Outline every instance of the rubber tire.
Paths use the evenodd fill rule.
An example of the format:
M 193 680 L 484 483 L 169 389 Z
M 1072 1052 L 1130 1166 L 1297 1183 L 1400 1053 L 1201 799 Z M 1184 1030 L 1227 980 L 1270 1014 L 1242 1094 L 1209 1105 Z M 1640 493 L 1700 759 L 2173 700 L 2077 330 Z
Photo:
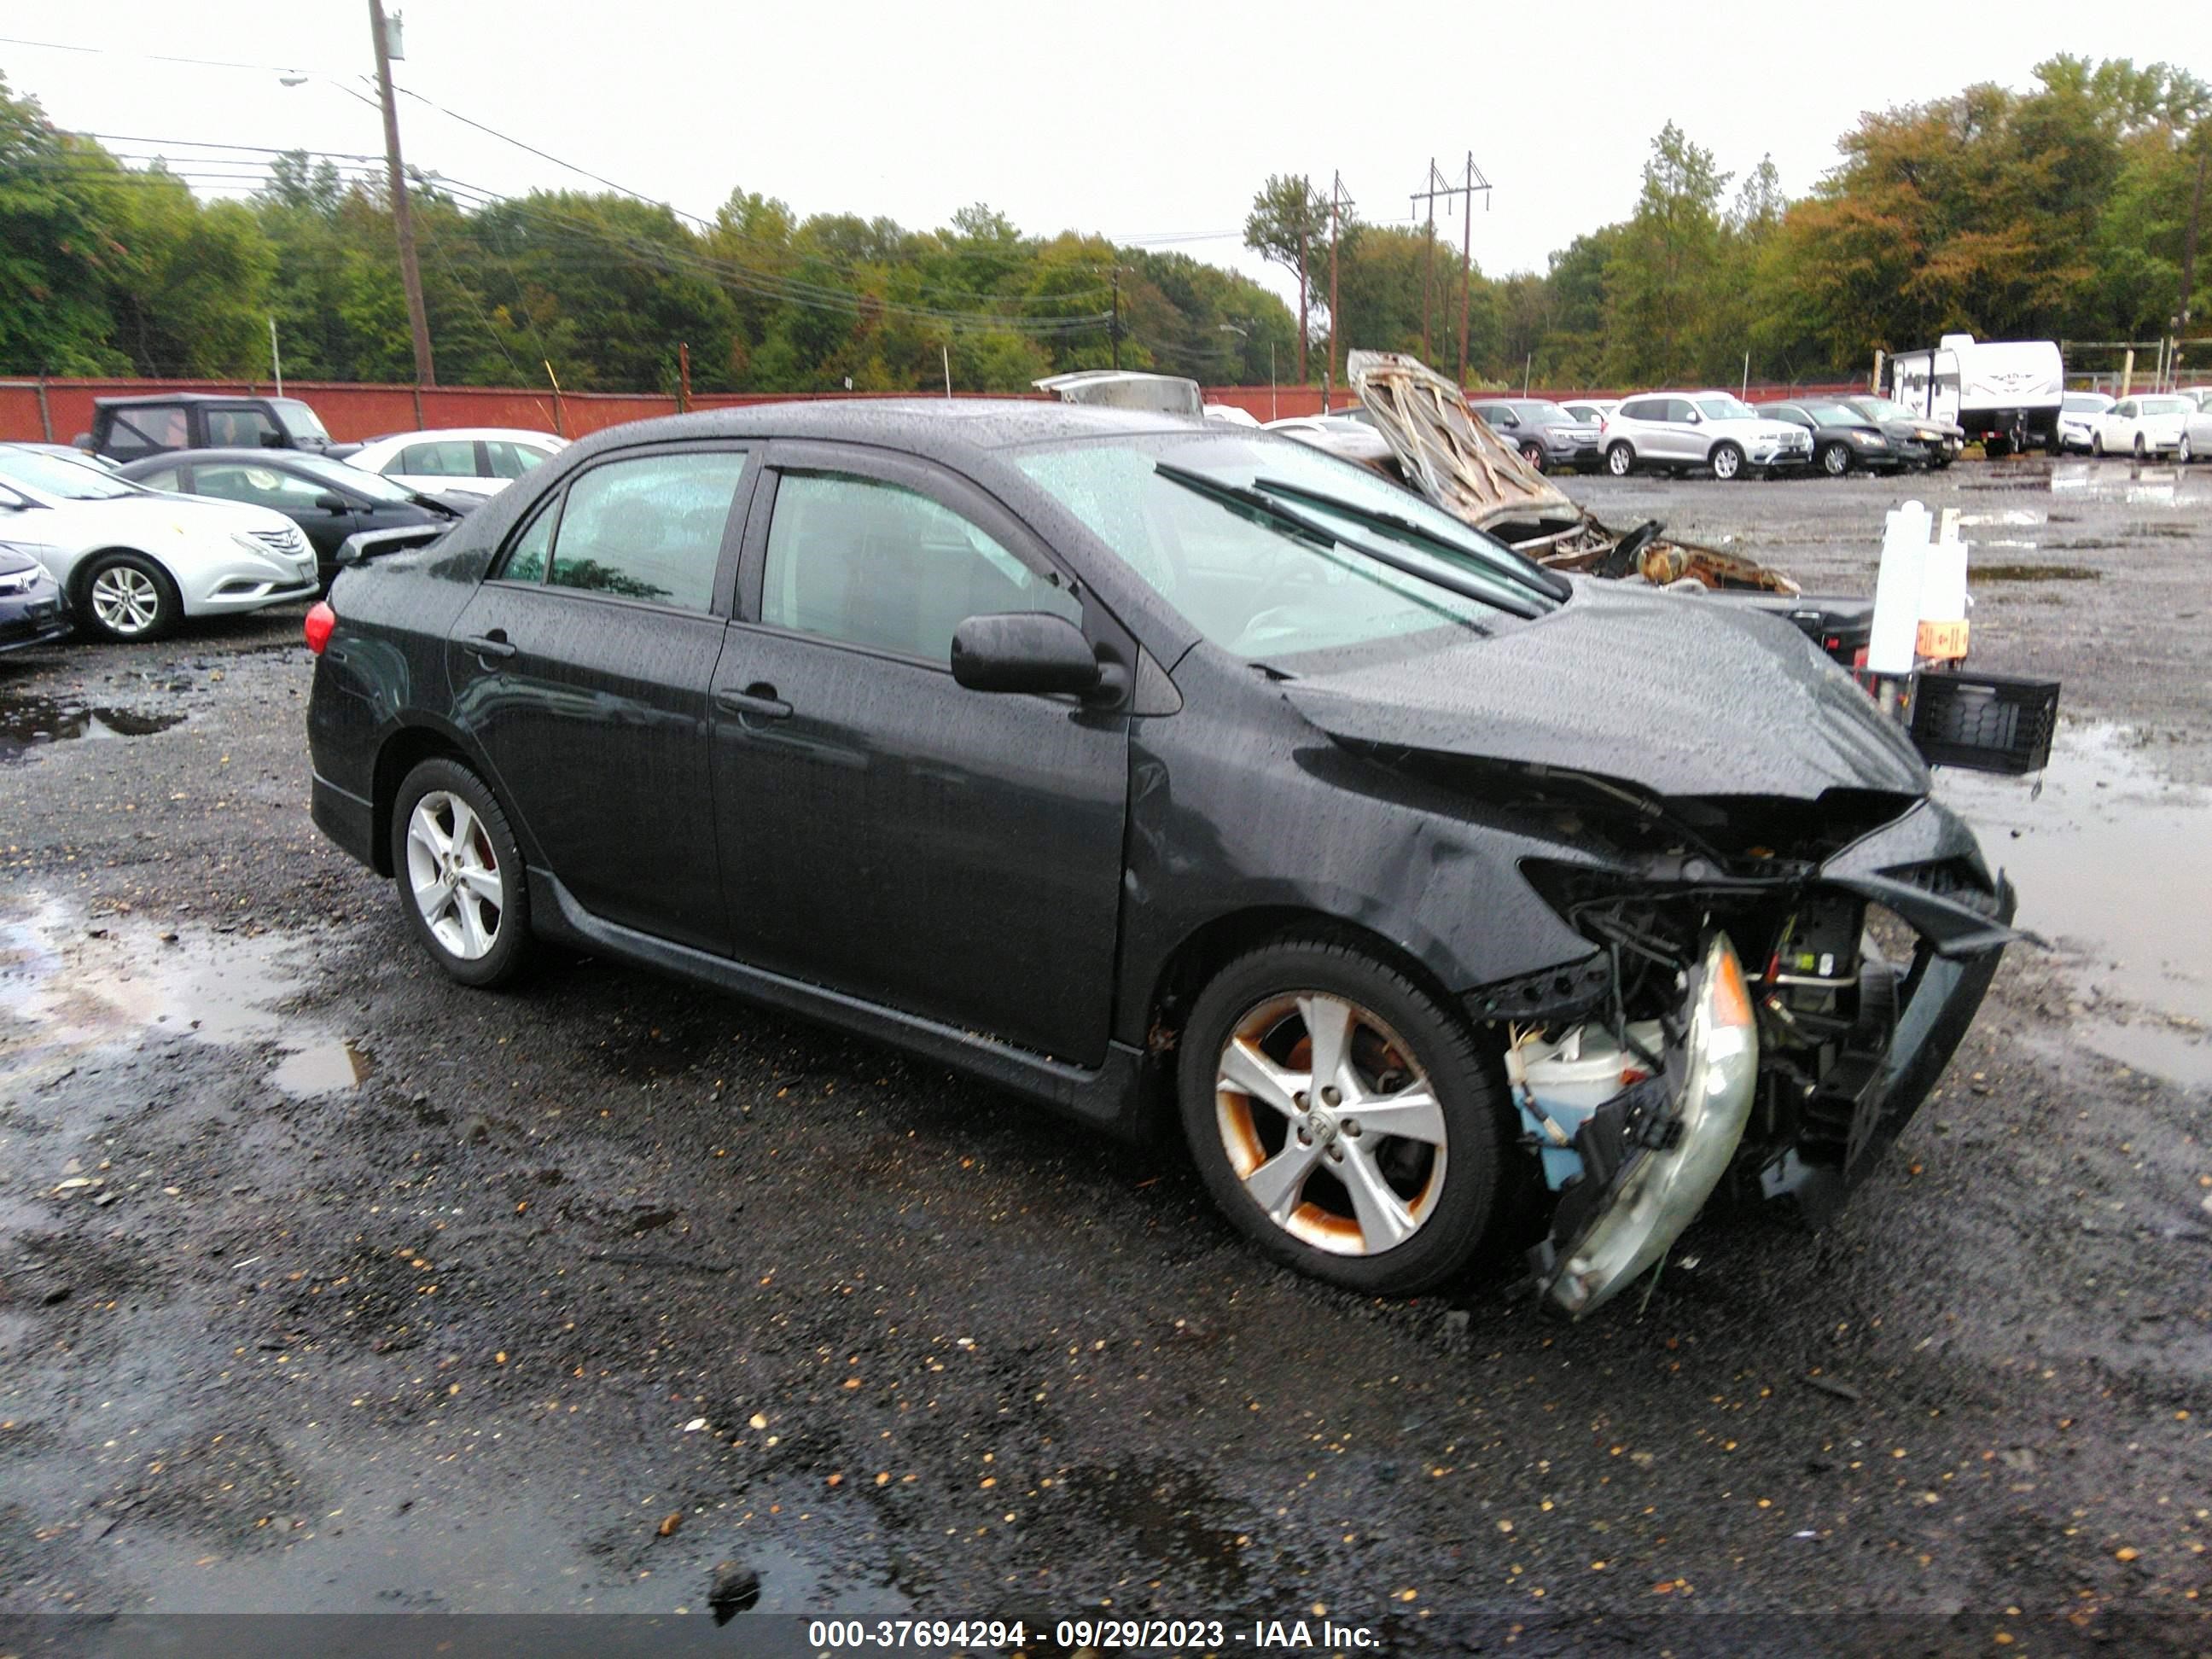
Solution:
M 1187 1140 L 1208 1191 L 1231 1224 L 1276 1261 L 1324 1282 L 1366 1294 L 1405 1295 L 1431 1288 L 1464 1270 L 1480 1246 L 1492 1218 L 1507 1138 L 1507 1092 L 1498 1061 L 1485 1052 L 1468 1022 L 1407 975 L 1378 962 L 1356 945 L 1318 933 L 1286 939 L 1237 957 L 1218 972 L 1198 998 L 1180 1036 L 1176 1093 Z M 1215 1120 L 1216 1067 L 1223 1042 L 1243 1013 L 1265 1000 L 1293 990 L 1314 990 L 1349 998 L 1378 1014 L 1410 1047 L 1432 1084 L 1446 1120 L 1449 1158 L 1444 1190 L 1429 1218 L 1408 1242 L 1376 1256 L 1338 1256 L 1306 1244 L 1279 1228 L 1249 1197 L 1223 1149 Z
M 2132 459 L 2139 465 L 2148 459 L 2147 447 L 2142 434 L 2139 432 L 2133 437 Z
M 1532 443 L 1522 447 L 1519 452 L 1522 459 L 1539 475 L 1544 474 L 1547 469 L 1545 452 L 1540 445 Z
M 527 869 L 503 811 L 477 775 L 459 760 L 438 756 L 420 763 L 405 775 L 395 797 L 388 831 L 396 898 L 414 934 L 440 968 L 456 982 L 487 989 L 513 982 L 528 968 L 537 948 L 531 925 Z M 507 874 L 499 935 L 490 951 L 471 962 L 455 957 L 439 942 L 419 912 L 409 887 L 405 834 L 413 810 L 425 794 L 441 789 L 465 799 L 489 836 L 501 870 Z
M 2012 446 L 2008 438 L 1993 434 L 1985 436 L 1984 440 L 1984 460 L 1996 460 L 2008 458 L 2012 453 Z
M 1846 475 L 1851 471 L 1853 457 L 1847 446 L 1838 443 L 1826 446 L 1821 452 L 1820 464 L 1825 475 L 1831 477 L 1839 477 Z
M 2101 432 L 2093 432 L 2090 446 L 2090 453 L 2093 458 L 2100 459 L 2104 458 L 2106 453 L 2102 443 Z
M 182 615 L 181 600 L 173 578 L 157 562 L 143 554 L 125 550 L 110 550 L 92 556 L 73 574 L 71 604 L 77 624 L 99 639 L 118 643 L 140 643 L 159 639 L 173 631 Z M 91 586 L 102 571 L 118 566 L 130 566 L 151 577 L 157 592 L 157 615 L 148 629 L 135 634 L 118 634 L 100 621 L 90 601 Z
M 1729 441 L 1723 441 L 1715 446 L 1709 458 L 1709 464 L 1715 479 L 1726 482 L 1741 479 L 1745 471 L 1745 458 L 1741 447 Z M 1733 470 L 1724 475 L 1721 469 L 1721 458 L 1725 453 L 1732 453 L 1735 458 Z
M 2191 463 L 2194 459 L 2193 448 L 2185 431 L 2179 442 L 2175 453 L 2176 465 L 2185 466 Z
M 1615 477 L 1626 477 L 1632 475 L 1635 467 L 1635 459 L 1632 447 L 1626 441 L 1619 441 L 1608 447 L 1604 459 L 1607 473 Z

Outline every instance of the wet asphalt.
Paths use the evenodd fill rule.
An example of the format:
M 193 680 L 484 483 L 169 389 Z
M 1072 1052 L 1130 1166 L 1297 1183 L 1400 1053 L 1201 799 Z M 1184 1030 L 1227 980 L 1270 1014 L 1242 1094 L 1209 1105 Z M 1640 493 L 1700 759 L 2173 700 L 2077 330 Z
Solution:
M 1616 527 L 1660 516 L 1679 534 L 1753 551 L 1817 591 L 1870 591 L 1883 509 L 1908 495 L 1969 515 L 1977 666 L 2063 678 L 2068 724 L 2045 782 L 1943 779 L 2021 879 L 2024 919 L 2051 943 L 2014 950 L 1941 1091 L 1837 1224 L 1816 1235 L 1768 1216 L 1703 1221 L 1651 1286 L 1579 1327 L 1547 1319 L 1492 1275 L 1419 1301 L 1366 1301 L 1289 1277 L 1238 1244 L 1175 1147 L 1121 1149 L 929 1066 L 642 971 L 565 957 L 507 994 L 454 988 L 412 946 L 389 887 L 325 844 L 308 821 L 300 609 L 203 627 L 149 647 L 69 647 L 0 660 L 0 1611 L 708 1611 L 714 1588 L 758 1576 L 757 1612 L 1349 1618 L 1402 1650 L 1674 1646 L 1755 1627 L 1805 1650 L 1889 1614 L 1897 1644 L 2040 1651 L 2124 1631 L 2130 1652 L 2212 1646 L 2212 896 L 2204 879 L 2212 684 L 2203 671 L 2212 470 L 1968 461 L 1936 477 L 1754 482 L 1575 479 L 1567 487 Z

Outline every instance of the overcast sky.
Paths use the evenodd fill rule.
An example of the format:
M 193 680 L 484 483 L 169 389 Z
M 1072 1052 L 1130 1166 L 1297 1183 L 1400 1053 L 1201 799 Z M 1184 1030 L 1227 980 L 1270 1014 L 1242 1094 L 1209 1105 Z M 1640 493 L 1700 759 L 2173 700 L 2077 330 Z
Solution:
M 2130 10 L 2085 3 L 1850 7 L 1595 0 L 1504 7 L 1480 0 L 1431 7 L 1133 0 L 1105 8 L 941 0 L 936 4 L 484 3 L 484 0 L 406 0 L 400 86 L 646 196 L 706 216 L 738 185 L 784 199 L 801 214 L 846 210 L 934 228 L 965 203 L 985 200 L 1033 234 L 1077 228 L 1263 272 L 1239 242 L 1251 196 L 1268 173 L 1306 172 L 1322 190 L 1338 169 L 1365 218 L 1404 219 L 1431 155 L 1455 174 L 1470 150 L 1495 189 L 1473 224 L 1475 258 L 1488 272 L 1536 268 L 1577 234 L 1629 212 L 1651 135 L 1672 118 L 1740 176 L 1771 151 L 1789 194 L 1802 194 L 1835 160 L 1835 140 L 1863 111 L 1945 94 L 1978 79 L 2024 86 L 2034 63 L 2057 52 L 2172 62 L 2212 78 L 2212 7 L 2199 0 Z M 0 33 L 100 49 L 64 52 L 0 40 L 0 70 L 64 127 L 142 140 L 118 149 L 196 156 L 180 140 L 380 154 L 377 112 L 355 96 L 372 64 L 366 0 L 221 8 L 226 26 L 172 0 L 108 0 L 96 7 L 8 7 Z M 596 185 L 424 105 L 402 99 L 403 142 L 410 164 L 498 192 Z M 290 88 L 266 68 L 215 69 L 132 54 L 227 59 L 313 72 Z

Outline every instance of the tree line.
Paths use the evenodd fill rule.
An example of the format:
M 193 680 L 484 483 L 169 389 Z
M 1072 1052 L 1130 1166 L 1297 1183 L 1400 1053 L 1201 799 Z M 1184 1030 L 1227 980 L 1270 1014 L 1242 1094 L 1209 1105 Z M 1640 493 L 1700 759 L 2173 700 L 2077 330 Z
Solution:
M 2136 340 L 2177 328 L 2212 129 L 2212 89 L 2177 68 L 2058 56 L 2039 66 L 2026 91 L 1978 84 L 1945 100 L 1869 112 L 1838 140 L 1838 163 L 1800 198 L 1787 198 L 1770 159 L 1738 177 L 1674 123 L 1655 137 L 1630 216 L 1578 235 L 1540 272 L 1474 273 L 1462 299 L 1458 251 L 1419 228 L 1346 219 L 1337 228 L 1337 319 L 1329 316 L 1328 203 L 1303 176 L 1271 177 L 1253 199 L 1245 244 L 1309 282 L 1307 380 L 1319 381 L 1332 344 L 1417 351 L 1449 369 L 1464 343 L 1470 380 L 1488 385 L 1636 385 L 1753 377 L 1803 380 L 1863 372 L 1871 351 L 1918 346 L 1952 329 L 1988 337 Z M 410 189 L 438 375 L 446 383 L 672 391 L 683 344 L 696 390 L 811 390 L 1018 389 L 1042 374 L 1115 362 L 1229 384 L 1297 377 L 1298 314 L 1261 283 L 1180 252 L 1132 247 L 1075 232 L 1036 236 L 980 204 L 932 231 L 843 213 L 799 216 L 770 196 L 734 189 L 710 221 L 613 192 L 541 191 L 505 199 L 429 176 Z M 388 203 L 376 172 L 298 151 L 274 156 L 250 198 L 203 200 L 189 164 L 119 156 L 94 139 L 64 133 L 0 78 L 0 373 L 266 377 L 272 317 L 289 377 L 404 382 L 414 372 Z

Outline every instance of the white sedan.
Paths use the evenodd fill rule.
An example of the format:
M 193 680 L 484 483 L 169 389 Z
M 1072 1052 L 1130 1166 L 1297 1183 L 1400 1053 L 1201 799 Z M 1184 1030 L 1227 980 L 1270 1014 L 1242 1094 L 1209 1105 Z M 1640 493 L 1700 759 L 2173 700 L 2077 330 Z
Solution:
M 2097 419 L 2113 407 L 2116 400 L 2109 395 L 2094 392 L 2076 392 L 2063 393 L 2057 431 L 2062 450 L 2092 451 Z
M 133 641 L 158 637 L 185 616 L 227 615 L 315 595 L 319 586 L 314 553 L 297 524 L 266 507 L 167 494 L 125 481 L 103 468 L 21 447 L 0 444 L 0 538 L 29 550 L 64 587 L 79 623 L 108 640 Z
M 459 490 L 488 497 L 567 447 L 568 441 L 549 433 L 514 428 L 453 428 L 392 434 L 369 441 L 343 458 L 350 465 L 379 473 L 407 489 L 430 495 Z
M 2176 458 L 2185 463 L 2212 454 L 2212 392 L 2201 389 L 2195 392 L 2183 394 L 2190 398 L 2191 408 L 2185 420 L 2182 443 Z
M 2093 455 L 2132 455 L 2139 460 L 2153 455 L 2178 453 L 2184 445 L 2187 417 L 2197 410 L 2191 401 L 2177 394 L 2147 394 L 2126 398 L 2097 417 L 2090 441 Z

